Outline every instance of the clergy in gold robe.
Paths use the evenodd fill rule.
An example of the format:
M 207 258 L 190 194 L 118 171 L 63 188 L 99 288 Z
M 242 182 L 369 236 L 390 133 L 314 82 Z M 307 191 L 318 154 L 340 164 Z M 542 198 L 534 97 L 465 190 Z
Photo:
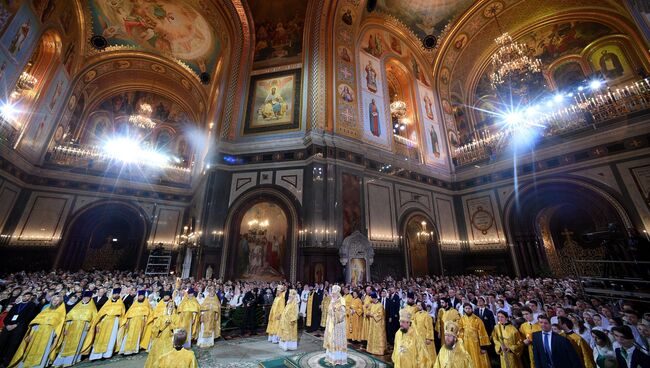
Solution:
M 125 313 L 125 307 L 123 301 L 120 296 L 121 288 L 115 288 L 112 292 L 111 298 L 105 303 L 99 311 L 93 322 L 95 329 L 95 333 L 93 345 L 89 360 L 94 360 L 112 357 L 118 341 L 118 334 L 121 321 Z
M 150 333 L 146 330 L 150 328 L 150 321 L 151 307 L 147 298 L 145 290 L 138 290 L 137 299 L 129 308 L 121 322 L 120 335 L 117 340 L 121 342 L 119 350 L 119 354 L 126 355 L 137 354 L 142 349 L 146 349 L 149 344 L 148 340 L 143 339 L 143 336 L 150 336 Z
M 352 297 L 350 300 L 350 304 L 346 305 L 347 317 L 347 339 L 357 342 L 361 341 L 362 337 L 363 304 L 356 291 L 352 291 Z
M 313 316 L 313 307 L 315 292 L 315 288 L 312 288 L 309 293 L 308 300 L 307 298 L 306 316 L 305 323 L 305 327 L 311 327 L 313 322 L 312 320 Z
M 320 306 L 321 310 L 321 314 L 320 327 L 325 328 L 327 319 L 329 305 L 331 301 L 331 298 L 327 289 L 325 289 L 323 299 Z
M 285 290 L 283 285 L 277 286 L 276 295 L 273 302 L 271 309 L 269 313 L 269 318 L 267 327 L 266 332 L 268 335 L 268 341 L 274 343 L 279 343 L 279 330 L 281 315 L 284 310 L 285 306 Z
M 200 306 L 196 298 L 194 289 L 189 288 L 180 303 L 177 310 L 179 317 L 179 324 L 188 334 L 184 347 L 188 349 L 191 347 L 191 341 L 196 338 L 198 329 L 199 322 Z
M 54 367 L 68 367 L 73 365 L 80 361 L 82 356 L 90 353 L 95 330 L 92 324 L 97 314 L 97 310 L 95 304 L 92 299 L 93 291 L 84 291 L 82 295 L 82 300 L 74 306 L 66 316 L 61 347 L 53 364 Z
M 366 316 L 367 315 L 369 323 L 367 339 L 367 347 L 366 349 L 368 353 L 381 356 L 385 354 L 386 346 L 387 342 L 386 341 L 385 316 L 383 305 L 378 302 L 378 296 L 376 292 L 371 292 L 370 296 L 372 301 L 367 310 Z
M 532 336 L 534 332 L 542 331 L 539 323 L 533 322 L 534 318 L 532 311 L 529 307 L 523 307 L 521 310 L 523 316 L 526 321 L 520 325 L 519 330 L 524 340 L 522 341 L 527 348 L 531 368 L 535 368 L 535 364 L 534 359 L 532 342 L 533 340 Z
M 475 368 L 491 368 L 487 351 L 490 346 L 490 340 L 483 322 L 478 316 L 474 315 L 472 305 L 466 302 L 463 307 L 464 309 L 464 315 L 461 317 L 459 325 L 460 329 L 459 338 L 462 342 L 465 351 L 467 351 L 470 356 Z
M 440 339 L 441 341 L 444 340 L 444 334 L 445 332 L 444 327 L 444 323 L 443 319 L 444 313 L 447 308 L 447 303 L 445 299 L 441 299 L 439 302 L 439 309 L 437 310 L 436 319 L 434 327 L 434 329 L 437 335 Z
M 200 327 L 198 336 L 197 345 L 202 348 L 210 347 L 214 345 L 214 339 L 221 337 L 221 304 L 216 294 L 213 286 L 208 286 L 208 296 L 203 301 L 200 306 L 201 311 L 200 320 Z
M 492 339 L 494 343 L 496 352 L 500 357 L 501 368 L 521 368 L 522 366 L 520 357 L 524 347 L 523 340 L 519 331 L 509 322 L 507 312 L 502 310 L 497 313 L 498 322 L 493 331 L 492 335 Z
M 434 340 L 433 320 L 427 311 L 425 302 L 418 302 L 416 305 L 418 309 L 418 312 L 412 316 L 412 326 L 417 332 L 423 343 L 424 348 L 427 350 L 429 361 L 429 365 L 423 365 L 423 367 L 432 367 L 435 361 L 437 355 Z M 408 313 L 408 309 L 404 309 Z
M 593 352 L 591 348 L 587 342 L 579 335 L 573 332 L 574 323 L 567 317 L 562 316 L 558 318 L 558 323 L 560 327 L 564 333 L 564 335 L 574 347 L 582 363 L 582 368 L 595 368 L 595 363 L 593 357 Z
M 297 333 L 297 322 L 299 310 L 299 297 L 295 289 L 291 289 L 289 293 L 289 297 L 283 311 L 282 312 L 279 325 L 279 336 L 280 340 L 279 345 L 281 349 L 285 351 L 290 350 L 296 350 L 298 338 Z
M 145 363 L 145 368 L 154 368 L 159 358 L 169 352 L 173 349 L 173 332 L 178 323 L 178 316 L 176 312 L 176 307 L 174 302 L 171 298 L 172 294 L 171 291 L 163 291 L 163 298 L 156 306 L 153 312 L 151 327 L 151 336 L 147 359 Z
M 407 293 L 407 302 L 403 309 L 405 309 L 412 317 L 413 318 L 419 310 L 418 305 L 417 307 L 415 293 L 410 291 L 408 292 Z
M 410 312 L 405 308 L 399 311 L 400 329 L 396 332 L 393 352 L 391 357 L 393 362 L 394 368 L 428 368 L 433 366 L 433 361 L 429 348 L 424 344 L 425 339 L 420 335 L 418 331 L 412 323 L 412 318 Z
M 347 347 L 346 306 L 340 293 L 341 288 L 337 285 L 332 286 L 332 294 L 330 303 L 326 312 L 328 314 L 323 341 L 323 346 L 326 350 L 325 361 L 329 364 L 334 366 L 347 364 Z
M 184 329 L 179 329 L 174 332 L 173 341 L 173 349 L 158 359 L 154 366 L 157 368 L 198 368 L 198 364 L 194 351 L 184 348 L 188 335 Z
M 443 345 L 438 353 L 434 366 L 434 368 L 474 368 L 474 366 L 469 355 L 464 349 L 461 343 L 457 340 L 460 328 L 458 324 L 452 321 L 447 322 L 449 323 L 445 323 L 445 328 L 443 340 Z
M 366 287 L 366 294 L 363 300 L 363 304 L 364 314 L 362 321 L 362 335 L 361 340 L 365 342 L 368 338 L 368 332 L 370 325 L 369 309 L 372 302 L 371 293 L 372 291 L 370 287 Z
M 42 368 L 50 364 L 54 359 L 61 342 L 66 314 L 65 306 L 62 302 L 62 297 L 58 295 L 54 295 L 50 301 L 50 305 L 38 314 L 29 324 L 27 332 L 8 367 L 37 367 Z

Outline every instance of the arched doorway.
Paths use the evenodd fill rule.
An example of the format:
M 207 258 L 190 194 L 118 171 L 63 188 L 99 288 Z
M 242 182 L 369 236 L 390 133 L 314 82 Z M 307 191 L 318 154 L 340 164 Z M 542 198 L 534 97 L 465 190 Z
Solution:
M 55 263 L 55 268 L 72 269 L 86 269 L 125 270 L 134 269 L 138 267 L 148 227 L 145 217 L 139 210 L 127 204 L 116 202 L 110 202 L 93 206 L 78 213 L 68 225 L 61 250 Z
M 429 217 L 421 213 L 417 212 L 409 215 L 403 223 L 403 243 L 407 268 L 407 273 L 409 277 L 422 277 L 440 272 L 438 268 L 440 259 L 437 243 L 437 234 L 434 226 Z
M 269 189 L 256 191 L 246 194 L 238 199 L 233 205 L 227 221 L 228 235 L 226 242 L 227 246 L 224 250 L 225 269 L 222 268 L 224 276 L 229 279 L 256 280 L 278 280 L 295 278 L 296 266 L 295 232 L 297 221 L 297 216 L 295 208 L 285 196 L 274 190 Z
M 625 260 L 626 256 L 620 246 L 624 243 L 629 220 L 619 204 L 605 192 L 574 180 L 562 180 L 558 181 L 540 182 L 536 185 L 520 190 L 519 197 L 506 204 L 506 227 L 513 250 L 513 257 L 521 275 L 539 275 L 572 276 L 577 272 L 582 275 L 601 274 L 604 271 L 595 266 L 583 267 L 572 261 L 582 259 L 597 260 L 601 259 L 616 260 Z M 602 236 L 593 234 L 609 233 L 612 241 L 602 242 Z

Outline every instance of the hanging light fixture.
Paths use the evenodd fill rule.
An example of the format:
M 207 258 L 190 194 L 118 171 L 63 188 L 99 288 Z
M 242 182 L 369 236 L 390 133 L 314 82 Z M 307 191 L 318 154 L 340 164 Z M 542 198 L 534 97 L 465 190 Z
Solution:
M 153 130 L 156 126 L 156 124 L 150 117 L 153 111 L 152 107 L 149 103 L 143 102 L 138 107 L 138 113 L 129 116 L 129 122 L 133 125 L 139 128 Z
M 503 86 L 508 86 L 510 90 L 515 91 L 518 95 L 526 96 L 533 84 L 543 80 L 541 74 L 542 64 L 541 60 L 533 56 L 533 50 L 527 45 L 514 41 L 508 32 L 504 32 L 497 18 L 497 14 L 501 8 L 497 6 L 492 6 L 488 11 L 493 17 L 497 25 L 500 35 L 494 40 L 497 45 L 497 50 L 491 57 L 493 72 L 490 76 L 491 85 L 498 93 Z

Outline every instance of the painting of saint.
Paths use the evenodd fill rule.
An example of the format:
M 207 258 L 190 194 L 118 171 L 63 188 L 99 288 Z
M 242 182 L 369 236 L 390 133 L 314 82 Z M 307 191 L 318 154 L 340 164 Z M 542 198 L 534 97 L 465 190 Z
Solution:
M 64 81 L 60 79 L 56 86 L 53 94 L 51 99 L 49 103 L 49 110 L 53 110 L 57 103 L 60 96 L 61 95 Z
M 263 132 L 286 129 L 294 129 L 299 127 L 299 101 L 298 97 L 300 84 L 300 70 L 297 69 L 289 71 L 255 76 L 251 79 L 248 100 L 247 116 L 244 128 L 244 133 L 252 133 Z
M 382 38 L 380 34 L 376 33 L 377 34 L 369 34 L 368 43 L 364 50 L 365 51 L 376 57 L 380 57 L 383 52 Z
M 432 101 L 428 94 L 425 94 L 424 98 L 423 99 L 426 114 L 427 118 L 433 120 L 434 116 L 433 117 L 433 112 Z
M 279 280 L 284 278 L 285 271 L 283 263 L 288 231 L 288 225 L 287 218 L 283 210 L 275 204 L 268 202 L 260 202 L 247 210 L 241 220 L 238 238 L 236 244 L 234 273 L 236 278 L 246 279 Z
M 350 25 L 352 25 L 353 21 L 352 10 L 349 8 L 345 8 L 342 16 L 342 20 L 345 24 Z
M 31 21 L 29 19 L 23 22 L 13 38 L 10 44 L 8 49 L 11 54 L 17 54 L 21 49 L 25 41 L 29 34 L 31 27 Z
M 353 102 L 354 99 L 352 93 L 351 89 L 348 85 L 344 84 L 343 84 L 339 86 L 339 90 L 341 98 L 346 102 Z
M 249 2 L 255 27 L 254 61 L 257 67 L 263 67 L 294 62 L 300 60 L 302 51 L 304 20 L 308 2 L 301 0 L 266 0 Z
M 373 136 L 377 137 L 381 137 L 381 131 L 379 115 L 379 111 L 375 102 L 374 97 L 369 105 L 369 120 L 370 130 Z
M 366 282 L 366 264 L 365 259 L 361 258 L 354 258 L 349 260 L 350 283 L 353 284 L 360 285 Z
M 619 77 L 623 76 L 624 72 L 623 66 L 619 58 L 616 54 L 612 53 L 607 50 L 603 50 L 600 57 L 599 62 L 600 69 L 602 74 L 608 79 L 615 79 Z
M 402 45 L 400 41 L 395 37 L 391 35 L 390 36 L 390 43 L 391 49 L 401 56 L 402 53 Z
M 185 62 L 198 73 L 203 72 L 213 67 L 221 47 L 220 41 L 215 35 L 206 19 L 196 10 L 187 4 L 171 0 L 159 0 L 155 1 L 143 0 L 119 1 L 89 0 L 92 17 L 93 33 L 105 36 L 108 41 L 109 45 L 130 45 L 172 56 Z
M 342 46 L 340 46 L 339 49 L 339 55 L 342 60 L 347 62 L 351 62 L 351 59 L 349 51 L 346 47 Z
M 429 134 L 432 152 L 435 157 L 438 158 L 440 157 L 440 150 L 437 132 L 436 131 L 433 125 L 429 125 Z
M 373 66 L 371 61 L 369 59 L 368 63 L 365 68 L 365 72 L 366 86 L 369 91 L 375 93 L 377 92 L 377 73 Z

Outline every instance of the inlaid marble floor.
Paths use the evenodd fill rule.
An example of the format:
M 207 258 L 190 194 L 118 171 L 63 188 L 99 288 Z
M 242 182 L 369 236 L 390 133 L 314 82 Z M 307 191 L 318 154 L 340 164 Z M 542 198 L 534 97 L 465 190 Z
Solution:
M 200 367 L 229 368 L 258 368 L 260 362 L 298 354 L 322 350 L 322 340 L 307 333 L 301 333 L 297 351 L 283 352 L 277 345 L 267 342 L 266 336 L 257 336 L 246 338 L 237 338 L 229 340 L 218 340 L 213 348 L 207 349 L 194 349 Z M 75 366 L 76 367 L 132 368 L 143 367 L 148 353 L 143 352 L 131 357 L 116 356 L 108 360 L 95 362 L 86 361 Z

